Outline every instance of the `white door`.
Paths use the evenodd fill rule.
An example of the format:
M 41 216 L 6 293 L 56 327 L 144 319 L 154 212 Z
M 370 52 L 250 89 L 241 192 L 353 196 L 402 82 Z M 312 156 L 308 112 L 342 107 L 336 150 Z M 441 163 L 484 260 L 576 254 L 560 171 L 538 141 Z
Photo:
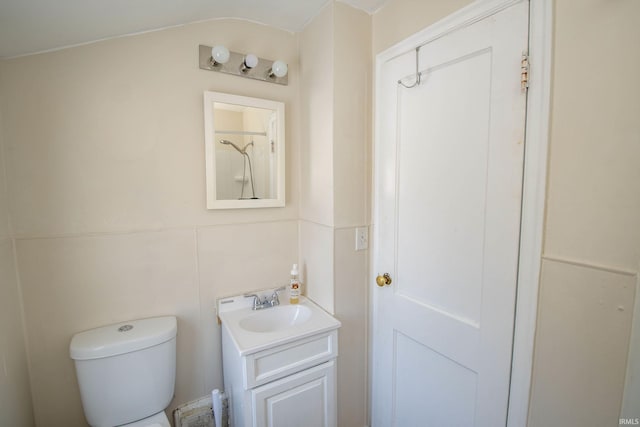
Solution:
M 412 50 L 381 65 L 378 84 L 375 177 L 374 271 L 378 274 L 389 273 L 393 283 L 387 286 L 373 286 L 372 422 L 374 427 L 505 426 L 509 394 L 519 242 L 526 93 L 521 90 L 520 71 L 522 54 L 528 47 L 528 2 L 522 2 L 424 44 L 418 52 L 422 82 L 409 90 L 398 83 L 398 79 L 410 85 L 414 79 L 416 56 Z

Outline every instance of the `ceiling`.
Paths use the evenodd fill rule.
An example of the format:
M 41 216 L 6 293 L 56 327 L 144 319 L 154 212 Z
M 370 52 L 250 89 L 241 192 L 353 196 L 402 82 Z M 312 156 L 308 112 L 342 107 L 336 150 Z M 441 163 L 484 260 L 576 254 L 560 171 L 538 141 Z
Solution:
M 216 18 L 237 18 L 250 20 L 294 32 L 301 31 L 329 0 L 100 0 L 0 0 L 0 58 L 17 56 L 86 43 L 98 40 Z M 386 0 L 340 0 L 357 8 L 373 14 Z

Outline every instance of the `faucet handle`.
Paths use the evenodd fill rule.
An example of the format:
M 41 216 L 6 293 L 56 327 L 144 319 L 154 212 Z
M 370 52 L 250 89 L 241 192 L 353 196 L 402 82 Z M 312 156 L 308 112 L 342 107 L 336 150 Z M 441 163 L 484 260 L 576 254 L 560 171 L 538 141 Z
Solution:
M 259 296 L 256 294 L 244 294 L 246 295 L 242 295 L 246 298 L 253 297 L 253 310 L 256 310 L 262 306 L 262 303 Z
M 280 304 L 279 299 L 278 292 L 283 291 L 287 288 L 284 286 L 283 286 L 276 289 L 275 288 L 271 297 L 270 304 L 271 306 L 275 306 Z

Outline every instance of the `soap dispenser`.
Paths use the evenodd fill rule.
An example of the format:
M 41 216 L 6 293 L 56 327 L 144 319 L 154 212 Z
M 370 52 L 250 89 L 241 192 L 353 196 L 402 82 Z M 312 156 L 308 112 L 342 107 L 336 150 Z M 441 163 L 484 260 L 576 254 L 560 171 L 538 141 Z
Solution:
M 298 271 L 298 264 L 293 264 L 291 272 L 291 276 L 289 290 L 290 304 L 299 304 L 300 288 L 300 283 L 298 277 L 299 272 Z

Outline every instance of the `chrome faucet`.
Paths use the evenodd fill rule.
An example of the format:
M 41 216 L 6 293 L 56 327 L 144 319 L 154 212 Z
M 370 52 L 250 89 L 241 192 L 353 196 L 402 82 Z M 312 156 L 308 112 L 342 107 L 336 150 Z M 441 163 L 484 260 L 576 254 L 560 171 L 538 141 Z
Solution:
M 264 297 L 262 300 L 258 294 L 246 294 L 243 296 L 247 298 L 249 297 L 253 297 L 253 301 L 252 310 L 258 310 L 262 309 L 276 306 L 280 304 L 279 298 L 277 293 L 286 289 L 284 286 L 273 290 L 273 292 L 270 298 Z

